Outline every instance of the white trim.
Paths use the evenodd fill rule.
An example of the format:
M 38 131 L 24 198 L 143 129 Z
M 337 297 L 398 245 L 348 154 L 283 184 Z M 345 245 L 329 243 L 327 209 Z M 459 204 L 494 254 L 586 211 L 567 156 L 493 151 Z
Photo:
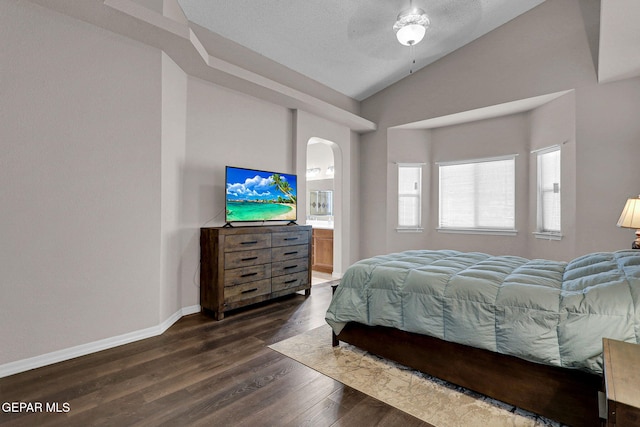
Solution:
M 560 233 L 554 232 L 533 232 L 534 237 L 538 239 L 551 240 L 557 241 L 562 239 L 563 237 L 564 236 Z
M 544 154 L 547 152 L 552 152 L 557 150 L 561 150 L 561 144 L 557 144 L 555 145 L 549 146 L 537 149 L 531 151 L 531 154 Z M 565 141 L 563 144 L 567 143 Z
M 64 349 L 29 358 L 16 361 L 0 365 L 0 379 L 5 377 L 71 359 L 126 344 L 163 334 L 164 332 L 183 316 L 196 313 L 201 311 L 199 304 L 198 305 L 182 308 L 158 325 L 124 334 Z
M 468 164 L 490 162 L 508 160 L 514 159 L 518 156 L 517 152 L 516 154 L 512 154 L 508 155 L 493 157 L 460 160 L 436 162 L 434 163 L 438 166 L 448 166 L 464 164 Z
M 395 229 L 398 232 L 411 232 L 420 233 L 424 231 L 424 228 L 418 227 L 399 227 Z
M 464 234 L 489 235 L 497 235 L 512 236 L 516 236 L 518 232 L 516 229 L 512 230 L 506 229 L 500 229 L 478 228 L 439 228 L 436 228 L 436 230 L 443 233 Z
M 396 165 L 400 167 L 414 167 L 423 166 L 427 164 L 423 162 L 415 163 L 396 162 L 395 163 Z
M 184 307 L 182 309 L 182 316 L 185 316 L 193 314 L 200 313 L 202 310 L 200 305 L 192 305 L 194 306 Z

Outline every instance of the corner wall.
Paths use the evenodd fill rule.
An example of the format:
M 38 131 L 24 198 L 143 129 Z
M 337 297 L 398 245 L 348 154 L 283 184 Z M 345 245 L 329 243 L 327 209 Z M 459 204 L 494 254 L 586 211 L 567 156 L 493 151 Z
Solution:
M 187 76 L 166 54 L 162 52 L 162 93 L 161 150 L 161 233 L 160 286 L 159 290 L 160 302 L 158 323 L 161 323 L 186 307 L 182 302 L 185 284 L 182 275 L 182 255 L 184 250 L 183 231 L 183 188 L 186 148 Z M 190 312 L 199 311 L 198 303 L 191 302 Z

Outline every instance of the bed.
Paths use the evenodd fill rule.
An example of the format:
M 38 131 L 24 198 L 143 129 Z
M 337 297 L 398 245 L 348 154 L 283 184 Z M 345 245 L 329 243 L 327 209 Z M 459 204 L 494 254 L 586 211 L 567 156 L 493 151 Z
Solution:
M 514 256 L 494 256 L 476 252 L 414 250 L 365 259 L 354 264 L 345 273 L 334 294 L 325 318 L 334 331 L 334 345 L 343 341 L 437 377 L 566 424 L 584 426 L 599 425 L 598 392 L 602 386 L 602 339 L 606 337 L 634 343 L 640 343 L 640 251 L 635 250 L 589 254 L 567 262 L 528 259 Z

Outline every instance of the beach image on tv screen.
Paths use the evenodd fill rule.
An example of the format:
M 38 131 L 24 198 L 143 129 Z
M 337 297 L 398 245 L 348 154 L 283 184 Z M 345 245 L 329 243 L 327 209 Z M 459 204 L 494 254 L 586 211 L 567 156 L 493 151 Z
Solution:
M 292 221 L 297 220 L 296 204 L 297 184 L 295 175 L 228 167 L 226 171 L 226 222 L 245 221 L 287 220 Z

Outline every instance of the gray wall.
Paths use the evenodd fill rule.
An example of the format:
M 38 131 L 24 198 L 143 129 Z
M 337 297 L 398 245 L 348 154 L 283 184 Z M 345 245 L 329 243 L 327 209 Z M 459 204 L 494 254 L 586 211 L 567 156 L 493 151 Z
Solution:
M 358 197 L 359 137 L 344 125 L 268 102 L 188 75 L 170 58 L 159 50 L 29 2 L 2 1 L 0 19 L 0 217 L 0 377 L 161 333 L 182 315 L 199 309 L 199 229 L 203 226 L 218 226 L 224 223 L 224 165 L 231 165 L 296 173 L 303 179 L 299 189 L 304 203 L 307 142 L 316 136 L 331 141 L 336 159 L 336 205 L 342 214 L 335 226 L 345 234 L 335 251 L 338 271 L 358 258 L 357 206 Z M 298 208 L 303 223 L 305 206 Z
M 161 55 L 160 51 L 29 3 L 4 1 L 0 18 L 0 216 L 0 364 L 39 355 L 152 327 L 159 324 L 161 237 Z
M 454 137 L 460 145 L 457 155 L 466 158 L 493 156 L 495 151 L 490 145 L 477 143 L 483 136 L 515 142 L 521 155 L 517 165 L 526 172 L 517 172 L 523 180 L 529 175 L 528 149 L 556 143 L 559 137 L 569 140 L 563 165 L 563 179 L 569 187 L 563 195 L 563 226 L 567 235 L 561 242 L 536 241 L 530 238 L 533 203 L 529 194 L 520 195 L 517 221 L 519 232 L 517 237 L 436 235 L 433 231 L 433 217 L 437 212 L 437 198 L 432 192 L 428 195 L 430 227 L 422 237 L 423 247 L 467 250 L 479 248 L 491 253 L 511 252 L 517 255 L 569 259 L 585 253 L 629 248 L 633 237 L 633 230 L 618 229 L 615 225 L 626 199 L 640 193 L 640 179 L 632 162 L 640 156 L 640 79 L 636 78 L 605 84 L 598 84 L 595 68 L 599 2 L 592 0 L 547 0 L 543 4 L 446 57 L 364 101 L 362 105 L 362 115 L 378 124 L 378 130 L 362 136 L 361 154 L 364 166 L 361 171 L 363 227 L 361 245 L 363 257 L 400 249 L 404 246 L 414 247 L 420 238 L 396 234 L 393 209 L 377 209 L 380 205 L 393 200 L 395 191 L 390 164 L 396 161 L 394 133 L 390 128 L 405 124 L 551 93 L 573 90 L 570 96 L 519 118 L 508 118 L 435 130 L 423 140 L 428 149 L 416 152 L 428 160 L 431 168 L 440 149 L 456 150 L 433 139 Z M 513 120 L 520 121 L 523 126 L 504 136 L 500 128 Z M 437 188 L 437 182 L 431 181 L 428 188 Z

